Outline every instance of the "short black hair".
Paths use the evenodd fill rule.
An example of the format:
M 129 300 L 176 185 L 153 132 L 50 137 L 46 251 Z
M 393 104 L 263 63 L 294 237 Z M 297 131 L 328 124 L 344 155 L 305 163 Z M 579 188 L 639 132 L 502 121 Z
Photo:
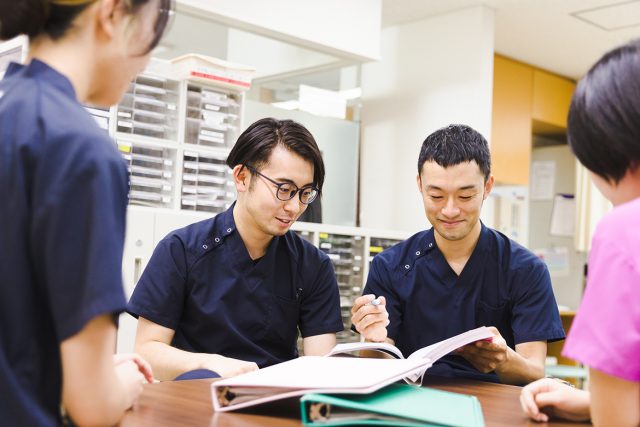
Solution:
M 75 4 L 58 4 L 50 0 L 24 0 L 6 1 L 2 0 L 0 4 L 0 40 L 5 40 L 23 34 L 32 39 L 42 34 L 46 34 L 54 40 L 61 38 L 71 27 L 75 18 L 94 2 L 89 0 Z M 154 27 L 154 36 L 147 49 L 143 54 L 150 52 L 160 41 L 167 28 L 174 9 L 174 0 L 159 0 L 158 13 Z M 150 0 L 126 0 L 125 4 L 129 13 L 134 14 Z
M 568 142 L 574 154 L 587 169 L 608 181 L 619 182 L 629 169 L 636 168 L 640 163 L 640 40 L 634 40 L 605 54 L 588 72 L 579 82 L 573 96 L 568 117 Z
M 428 161 L 434 161 L 439 165 L 445 168 L 467 162 L 475 161 L 479 167 L 484 176 L 485 181 L 489 179 L 491 168 L 491 159 L 488 144 L 485 138 L 478 132 L 472 128 L 466 125 L 456 124 L 452 124 L 448 126 L 438 129 L 427 137 L 424 141 L 421 148 L 418 161 L 418 174 L 421 174 L 424 163 Z
M 250 125 L 238 138 L 227 159 L 226 163 L 231 169 L 240 164 L 252 166 L 257 169 L 267 163 L 274 148 L 279 145 L 295 153 L 313 165 L 314 171 L 314 185 L 321 191 L 324 182 L 325 172 L 324 164 L 321 153 L 313 136 L 303 125 L 292 120 L 279 120 L 272 118 L 263 118 Z

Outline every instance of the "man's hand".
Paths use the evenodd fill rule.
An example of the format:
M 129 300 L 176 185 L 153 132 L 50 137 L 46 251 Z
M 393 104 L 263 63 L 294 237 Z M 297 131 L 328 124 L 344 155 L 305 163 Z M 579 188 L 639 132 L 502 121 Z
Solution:
M 204 354 L 205 359 L 201 362 L 201 367 L 215 372 L 222 377 L 231 377 L 250 372 L 255 371 L 259 369 L 256 363 L 230 358 L 215 354 Z
M 356 299 L 354 305 L 351 310 L 352 314 L 352 323 L 356 329 L 366 340 L 374 342 L 384 342 L 387 337 L 387 330 L 386 328 L 389 324 L 389 315 L 386 309 L 386 301 L 384 297 L 378 297 L 379 304 L 375 305 L 369 304 L 375 299 L 375 295 L 367 294 Z
M 483 340 L 472 343 L 458 349 L 453 353 L 463 357 L 473 365 L 479 372 L 486 373 L 495 371 L 499 371 L 501 367 L 507 363 L 509 359 L 509 350 L 511 350 L 507 345 L 504 339 L 495 327 L 487 327 L 494 335 L 491 340 Z
M 588 392 L 576 389 L 551 378 L 543 378 L 527 385 L 521 390 L 520 403 L 523 410 L 531 419 L 540 422 L 547 422 L 550 416 L 554 416 L 573 421 L 585 421 L 590 419 L 590 411 L 589 407 L 590 397 Z

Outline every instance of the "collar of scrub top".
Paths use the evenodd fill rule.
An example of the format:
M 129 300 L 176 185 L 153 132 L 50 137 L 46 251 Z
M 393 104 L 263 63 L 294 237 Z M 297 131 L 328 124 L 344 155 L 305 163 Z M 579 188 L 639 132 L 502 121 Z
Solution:
M 409 252 L 406 257 L 402 260 L 401 267 L 405 274 L 407 274 L 413 270 L 416 261 L 430 252 L 436 249 L 437 245 L 435 241 L 434 229 L 433 227 L 429 229 L 425 238 L 414 251 Z M 488 246 L 488 230 L 481 220 L 481 232 L 477 243 L 472 254 L 478 251 L 486 250 Z
M 27 77 L 28 76 L 37 77 L 60 90 L 64 93 L 75 99 L 76 94 L 73 86 L 68 78 L 45 63 L 37 59 L 32 59 L 30 63 L 26 65 L 19 64 L 14 62 L 10 63 L 5 74 L 5 78 L 23 71 Z
M 223 244 L 226 238 L 236 230 L 236 225 L 233 216 L 233 212 L 236 202 L 235 202 L 225 211 L 220 213 L 215 217 L 221 221 L 214 221 L 214 225 L 210 233 L 204 241 L 200 245 L 200 250 L 204 253 L 210 251 Z M 269 253 L 276 243 L 283 236 L 274 236 L 270 242 L 267 251 Z M 297 262 L 299 262 L 299 252 L 290 249 L 290 256 Z
M 201 247 L 204 251 L 212 250 L 214 248 L 220 245 L 224 242 L 225 238 L 235 231 L 236 227 L 233 217 L 233 210 L 235 206 L 235 201 L 227 210 L 217 215 L 217 218 L 221 218 L 221 221 L 214 221 L 214 226 L 211 231 L 211 234 L 202 242 Z
M 22 64 L 14 62 L 10 62 L 5 72 L 4 77 L 8 77 L 19 72 L 19 71 L 24 69 L 26 66 Z

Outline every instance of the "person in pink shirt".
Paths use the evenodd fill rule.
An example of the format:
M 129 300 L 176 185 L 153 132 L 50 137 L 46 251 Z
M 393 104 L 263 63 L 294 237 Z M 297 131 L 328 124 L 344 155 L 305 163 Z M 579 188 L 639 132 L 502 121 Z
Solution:
M 599 223 L 594 234 L 590 253 L 586 291 L 564 347 L 563 355 L 581 362 L 589 367 L 590 378 L 588 391 L 576 389 L 550 378 L 538 380 L 523 388 L 520 399 L 523 410 L 533 420 L 544 422 L 552 416 L 578 421 L 592 420 L 594 425 L 629 426 L 640 426 L 640 64 L 640 41 L 634 41 L 611 51 L 602 57 L 579 83 L 572 99 L 568 120 L 568 141 L 576 157 L 590 172 L 595 185 L 615 207 Z

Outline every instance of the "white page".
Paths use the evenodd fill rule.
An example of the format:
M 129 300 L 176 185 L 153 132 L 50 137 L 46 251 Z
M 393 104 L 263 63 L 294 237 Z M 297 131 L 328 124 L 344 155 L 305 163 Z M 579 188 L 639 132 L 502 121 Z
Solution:
M 530 194 L 531 200 L 550 200 L 553 198 L 555 183 L 555 173 L 556 165 L 555 161 L 533 161 L 531 167 L 531 192 Z
M 427 357 L 434 361 L 435 361 L 456 349 L 473 342 L 493 337 L 493 333 L 489 329 L 484 326 L 471 330 L 450 338 L 420 349 L 411 354 L 407 359 L 422 358 Z
M 337 354 L 351 353 L 363 350 L 375 350 L 394 355 L 399 359 L 404 359 L 404 357 L 398 348 L 388 343 L 368 342 L 356 342 L 352 343 L 344 343 L 338 344 L 325 356 L 331 356 Z
M 554 199 L 550 229 L 550 234 L 553 236 L 561 236 L 570 237 L 575 234 L 575 200 L 573 195 L 565 195 L 557 194 Z

